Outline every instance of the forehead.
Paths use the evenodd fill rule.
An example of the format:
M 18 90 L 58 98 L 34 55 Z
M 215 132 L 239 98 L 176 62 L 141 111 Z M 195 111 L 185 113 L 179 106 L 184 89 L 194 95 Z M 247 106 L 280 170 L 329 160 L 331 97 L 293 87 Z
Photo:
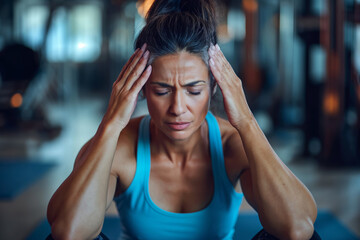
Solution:
M 179 81 L 179 83 L 185 83 L 192 80 L 200 80 L 209 81 L 209 72 L 208 68 L 203 61 L 200 56 L 183 51 L 179 53 L 157 57 L 152 64 L 152 73 L 150 77 L 149 81 L 157 81 L 170 82 Z

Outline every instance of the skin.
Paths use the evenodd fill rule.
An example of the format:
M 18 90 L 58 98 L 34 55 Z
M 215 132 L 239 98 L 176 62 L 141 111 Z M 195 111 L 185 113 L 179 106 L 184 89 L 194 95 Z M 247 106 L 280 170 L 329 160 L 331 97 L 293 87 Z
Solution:
M 136 105 L 137 97 L 144 85 L 151 121 L 151 168 L 149 184 L 150 195 L 154 203 L 164 210 L 181 213 L 198 211 L 206 207 L 212 199 L 214 187 L 209 151 L 208 132 L 205 116 L 208 110 L 211 94 L 207 67 L 198 56 L 185 52 L 159 57 L 145 70 L 148 59 L 145 45 L 142 49 L 138 49 L 129 60 L 114 83 L 108 109 L 95 135 L 80 151 L 75 161 L 74 170 L 54 194 L 48 206 L 48 217 L 54 239 L 91 239 L 97 236 L 101 230 L 106 210 L 115 195 L 119 195 L 129 187 L 135 174 L 136 166 L 136 144 L 139 125 L 141 118 L 129 119 Z M 247 104 L 240 79 L 236 75 L 218 47 L 209 48 L 211 70 L 224 96 L 224 102 L 229 121 L 217 118 L 220 128 L 224 152 L 225 165 L 229 179 L 235 185 L 241 180 L 242 191 L 249 203 L 257 210 L 262 224 L 266 230 L 281 239 L 309 239 L 312 235 L 316 212 L 316 205 L 310 193 L 282 162 L 273 150 L 255 120 Z
M 147 100 L 149 112 L 152 118 L 151 123 L 151 159 L 152 163 L 149 185 L 150 194 L 155 204 L 168 211 L 175 212 L 193 212 L 204 208 L 211 200 L 213 192 L 213 184 L 211 164 L 208 148 L 207 131 L 207 125 L 204 120 L 209 108 L 210 98 L 210 86 L 208 69 L 200 57 L 184 52 L 176 54 L 163 56 L 156 59 L 152 65 L 154 69 L 145 87 L 145 95 Z
M 310 192 L 285 165 L 273 150 L 249 109 L 242 86 L 242 82 L 237 76 L 221 51 L 218 45 L 210 47 L 209 51 L 210 59 L 210 68 L 223 94 L 225 109 L 230 123 L 236 129 L 237 133 L 232 136 L 235 140 L 240 138 L 243 146 L 248 163 L 247 167 L 241 170 L 240 178 L 243 191 L 245 196 L 251 205 L 257 210 L 261 222 L 265 230 L 281 239 L 309 239 L 313 233 L 313 224 L 316 218 L 317 210 L 315 202 Z M 234 141 L 230 140 L 228 151 L 235 150 L 237 145 Z

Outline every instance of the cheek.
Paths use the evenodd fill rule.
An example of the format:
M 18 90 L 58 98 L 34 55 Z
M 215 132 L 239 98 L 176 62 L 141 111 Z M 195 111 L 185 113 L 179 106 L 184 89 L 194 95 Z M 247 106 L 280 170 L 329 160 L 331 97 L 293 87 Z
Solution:
M 148 110 L 151 116 L 152 115 L 157 116 L 165 114 L 168 108 L 169 101 L 166 100 L 157 96 L 151 95 L 153 94 L 148 94 L 146 97 L 147 102 Z
M 188 108 L 191 112 L 197 113 L 199 116 L 202 113 L 206 114 L 209 109 L 210 105 L 210 99 L 209 94 L 204 94 L 204 96 L 197 98 L 193 98 L 189 99 Z

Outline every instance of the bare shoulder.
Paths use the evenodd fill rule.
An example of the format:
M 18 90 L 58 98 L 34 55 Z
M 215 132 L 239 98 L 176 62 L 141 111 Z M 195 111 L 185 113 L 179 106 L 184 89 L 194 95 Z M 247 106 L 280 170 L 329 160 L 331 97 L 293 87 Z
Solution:
M 122 162 L 127 160 L 125 159 L 134 158 L 136 155 L 136 147 L 138 132 L 139 127 L 141 119 L 144 117 L 142 116 L 143 117 L 134 118 L 130 120 L 128 124 L 121 132 L 118 139 L 116 150 L 114 158 L 114 163 L 115 161 L 119 161 Z
M 132 119 L 131 119 L 126 127 L 122 130 L 118 139 L 117 145 L 114 157 L 112 168 L 111 170 L 112 174 L 118 177 L 120 190 L 127 187 L 131 182 L 135 174 L 136 168 L 136 150 L 138 134 L 138 131 L 141 120 L 144 116 Z
M 248 162 L 243 145 L 241 138 L 238 132 L 231 124 L 228 120 L 216 116 L 220 129 L 223 147 L 225 163 L 229 178 L 233 181 L 236 181 L 240 175 L 242 171 L 248 167 Z
M 237 133 L 236 129 L 231 125 L 229 121 L 220 117 L 216 116 L 217 121 L 219 125 L 222 138 L 223 143 L 226 143 L 227 139 L 228 140 L 230 139 L 228 138 Z
M 133 152 L 137 139 L 139 126 L 140 122 L 143 117 L 138 117 L 130 120 L 128 124 L 121 132 L 118 139 L 117 148 L 116 152 L 125 154 L 127 152 Z

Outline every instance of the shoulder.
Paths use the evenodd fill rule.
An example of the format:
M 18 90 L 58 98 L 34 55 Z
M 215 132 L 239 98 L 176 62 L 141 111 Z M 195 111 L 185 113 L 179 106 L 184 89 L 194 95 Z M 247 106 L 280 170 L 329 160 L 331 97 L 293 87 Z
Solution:
M 121 173 L 124 171 L 131 170 L 127 167 L 136 167 L 136 150 L 137 142 L 139 127 L 141 121 L 144 116 L 131 119 L 125 128 L 121 132 L 119 136 L 114 157 L 112 169 L 113 172 L 120 177 Z
M 236 129 L 231 125 L 229 121 L 220 117 L 216 116 L 215 116 L 217 121 L 219 125 L 220 130 L 223 143 L 226 143 L 229 139 L 229 138 L 237 133 Z
M 136 144 L 139 128 L 140 123 L 142 119 L 145 116 L 140 116 L 142 117 L 139 117 L 131 119 L 127 125 L 121 132 L 118 139 L 117 150 L 122 151 L 126 150 L 130 147 L 134 146 L 134 144 Z
M 235 128 L 231 125 L 229 121 L 220 117 L 216 116 L 216 119 L 219 125 L 221 135 L 224 151 L 228 149 L 227 148 L 231 146 L 234 141 L 237 142 L 241 141 L 240 136 Z
M 242 171 L 248 167 L 248 162 L 243 145 L 241 138 L 238 132 L 231 124 L 228 120 L 216 116 L 217 122 L 218 122 L 221 134 L 223 149 L 224 156 L 226 167 L 229 177 L 233 179 L 238 178 Z

